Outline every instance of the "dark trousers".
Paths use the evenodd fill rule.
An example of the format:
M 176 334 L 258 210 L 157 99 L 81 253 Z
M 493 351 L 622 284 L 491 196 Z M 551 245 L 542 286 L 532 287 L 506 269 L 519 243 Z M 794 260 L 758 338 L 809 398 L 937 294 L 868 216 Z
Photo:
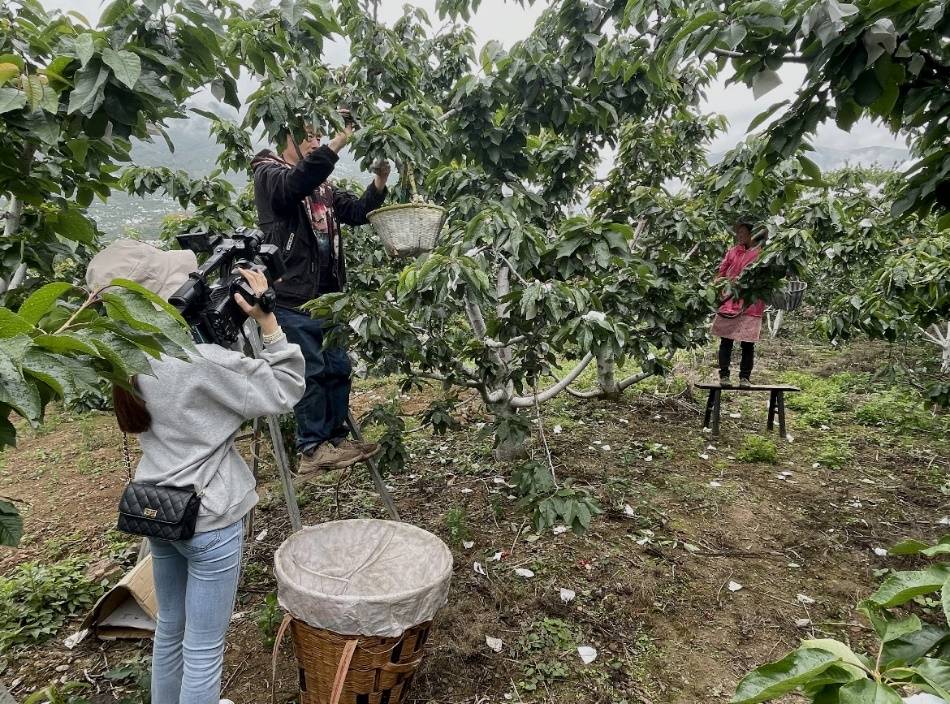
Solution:
M 734 340 L 727 338 L 721 338 L 718 355 L 720 374 L 720 378 L 728 378 L 730 374 L 731 359 L 734 345 Z M 740 378 L 750 378 L 754 363 L 754 343 L 741 341 L 741 355 L 739 373 Z
M 276 312 L 277 319 L 287 337 L 288 341 L 299 345 L 305 359 L 306 390 L 302 398 L 295 407 L 297 426 L 297 447 L 300 452 L 308 453 L 326 441 L 337 443 L 348 434 L 346 422 L 348 414 L 352 366 L 346 350 L 336 347 L 323 349 L 324 323 L 294 310 L 279 307 Z

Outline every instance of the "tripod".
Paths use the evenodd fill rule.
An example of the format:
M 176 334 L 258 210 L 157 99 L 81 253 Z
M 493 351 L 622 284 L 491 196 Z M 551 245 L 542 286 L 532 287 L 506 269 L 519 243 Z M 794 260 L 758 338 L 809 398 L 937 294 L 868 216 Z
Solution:
M 294 483 L 280 428 L 278 415 L 266 416 L 268 428 L 292 530 L 297 531 L 302 527 Z M 388 513 L 393 520 L 400 520 L 398 512 L 379 471 L 376 458 L 368 458 L 366 462 L 376 489 Z M 258 328 L 251 319 L 245 325 L 244 332 L 251 349 L 252 356 L 258 357 L 263 347 Z M 256 478 L 259 464 L 261 435 L 260 430 L 260 419 L 255 419 L 253 427 L 252 452 L 252 470 Z M 355 440 L 362 441 L 363 437 L 361 429 L 352 412 L 348 411 L 346 423 Z M 248 520 L 248 535 L 253 532 L 253 512 Z

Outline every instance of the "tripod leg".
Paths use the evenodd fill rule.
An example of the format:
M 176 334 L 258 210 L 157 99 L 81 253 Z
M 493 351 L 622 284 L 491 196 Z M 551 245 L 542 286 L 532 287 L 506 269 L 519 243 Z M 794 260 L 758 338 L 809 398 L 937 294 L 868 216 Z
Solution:
M 368 458 L 366 461 L 372 478 L 378 493 L 387 511 L 393 520 L 401 520 L 399 514 L 378 470 L 378 465 L 375 458 Z M 347 423 L 355 439 L 360 442 L 363 441 L 363 436 L 359 425 L 353 416 L 351 411 L 348 411 L 347 418 Z
M 302 526 L 301 519 L 292 477 L 289 462 L 283 442 L 278 416 L 274 415 L 266 417 L 268 424 L 275 457 L 291 525 L 292 531 L 298 531 Z
M 251 469 L 255 481 L 258 479 L 260 459 L 260 450 L 261 446 L 260 437 L 260 418 L 255 418 L 252 425 L 253 437 L 251 446 L 252 462 Z M 246 529 L 246 540 L 249 541 L 253 538 L 255 525 L 255 511 L 253 507 L 247 516 Z

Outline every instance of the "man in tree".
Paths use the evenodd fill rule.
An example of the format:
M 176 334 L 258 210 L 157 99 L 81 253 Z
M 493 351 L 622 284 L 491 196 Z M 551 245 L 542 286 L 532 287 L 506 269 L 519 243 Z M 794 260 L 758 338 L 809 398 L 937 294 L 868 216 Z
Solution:
M 295 408 L 297 424 L 297 446 L 302 456 L 298 471 L 305 473 L 347 467 L 378 452 L 376 444 L 357 443 L 347 439 L 348 432 L 346 424 L 351 386 L 351 363 L 345 349 L 337 347 L 323 349 L 324 324 L 299 310 L 301 305 L 324 294 L 341 291 L 345 283 L 345 264 L 339 223 L 355 226 L 367 224 L 367 214 L 383 204 L 390 168 L 387 161 L 378 162 L 373 181 L 361 197 L 334 187 L 328 179 L 342 150 L 353 134 L 354 124 L 347 113 L 345 128 L 326 144 L 321 146 L 321 136 L 301 121 L 298 134 L 289 129 L 280 155 L 265 149 L 254 157 L 252 165 L 258 222 L 268 241 L 279 246 L 285 259 L 286 273 L 275 285 L 278 304 L 277 319 L 289 340 L 299 345 L 306 359 L 306 393 Z

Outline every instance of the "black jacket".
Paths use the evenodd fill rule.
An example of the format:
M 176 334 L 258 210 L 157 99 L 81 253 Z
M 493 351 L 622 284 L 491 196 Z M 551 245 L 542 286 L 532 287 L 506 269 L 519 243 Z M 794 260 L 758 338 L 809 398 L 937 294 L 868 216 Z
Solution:
M 284 256 L 286 271 L 281 280 L 274 285 L 280 306 L 295 308 L 329 291 L 341 291 L 345 282 L 345 264 L 338 223 L 354 226 L 366 224 L 368 213 L 379 207 L 385 199 L 386 189 L 379 192 L 372 183 L 361 197 L 325 184 L 339 157 L 326 145 L 312 151 L 292 167 L 268 149 L 260 152 L 252 159 L 255 199 L 259 225 L 267 242 L 278 245 Z M 324 195 L 331 242 L 328 262 L 320 260 L 317 237 L 313 231 L 307 201 Z

